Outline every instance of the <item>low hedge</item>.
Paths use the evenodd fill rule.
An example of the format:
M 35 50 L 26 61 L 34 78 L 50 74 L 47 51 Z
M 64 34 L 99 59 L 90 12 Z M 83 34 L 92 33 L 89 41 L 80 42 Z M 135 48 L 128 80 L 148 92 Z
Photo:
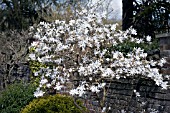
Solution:
M 25 106 L 31 101 L 35 98 L 33 94 L 36 88 L 34 85 L 27 83 L 15 83 L 10 85 L 6 88 L 6 89 L 1 92 L 0 97 L 0 113 L 19 113 L 24 106 Z
M 82 105 L 82 101 L 78 100 L 75 103 L 74 100 L 72 97 L 58 94 L 56 95 L 51 96 L 46 96 L 39 98 L 35 99 L 31 102 L 23 109 L 22 109 L 21 113 L 82 113 L 87 111 L 85 107 Z

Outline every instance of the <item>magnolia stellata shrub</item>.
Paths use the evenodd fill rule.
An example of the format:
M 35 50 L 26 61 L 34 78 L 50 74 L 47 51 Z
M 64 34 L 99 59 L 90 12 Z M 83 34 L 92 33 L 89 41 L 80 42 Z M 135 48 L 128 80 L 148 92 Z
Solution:
M 149 78 L 155 81 L 156 85 L 160 86 L 165 89 L 167 88 L 167 82 L 164 82 L 162 74 L 159 73 L 159 69 L 155 68 L 155 66 L 162 66 L 165 62 L 164 58 L 157 61 L 150 61 L 146 60 L 147 54 L 148 53 L 144 53 L 144 50 L 140 48 L 135 48 L 127 54 L 115 50 L 114 47 L 119 44 L 128 41 L 136 43 L 142 43 L 144 42 L 140 39 L 132 37 L 137 34 L 136 30 L 130 28 L 126 31 L 121 31 L 116 29 L 117 24 L 103 24 L 101 18 L 93 13 L 91 13 L 86 10 L 82 10 L 81 12 L 77 12 L 77 16 L 75 20 L 70 20 L 68 24 L 64 21 L 55 20 L 57 21 L 50 23 L 42 22 L 35 27 L 30 27 L 30 32 L 34 34 L 35 41 L 31 43 L 30 49 L 32 50 L 29 55 L 29 60 L 32 61 L 39 62 L 45 66 L 41 67 L 38 71 L 34 71 L 34 76 L 40 78 L 39 82 L 39 86 L 34 94 L 36 97 L 43 96 L 49 89 L 53 89 L 59 91 L 67 88 L 66 82 L 67 84 L 75 75 L 78 76 L 79 80 L 78 84 L 68 91 L 72 95 L 82 96 L 89 92 L 98 93 L 107 84 L 103 81 L 106 79 L 118 79 L 122 77 L 136 77 Z M 150 36 L 148 40 L 150 42 Z

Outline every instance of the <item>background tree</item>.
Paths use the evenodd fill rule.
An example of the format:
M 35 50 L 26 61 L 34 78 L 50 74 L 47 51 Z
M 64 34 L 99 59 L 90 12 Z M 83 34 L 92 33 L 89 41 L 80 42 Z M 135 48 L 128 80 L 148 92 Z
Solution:
M 139 35 L 143 36 L 144 35 L 149 35 L 154 36 L 156 32 L 157 33 L 169 32 L 170 26 L 170 4 L 169 0 L 123 0 L 123 31 L 132 25 L 133 25 L 133 27 L 137 29 Z M 133 14 L 133 18 L 132 20 L 132 16 Z M 126 2 L 129 1 L 131 2 Z
M 57 1 L 55 0 L 1 0 L 0 3 L 1 8 L 0 9 L 0 30 L 5 31 L 3 30 L 10 29 L 27 29 L 28 27 L 29 26 L 34 24 L 32 23 L 36 23 L 40 21 L 42 15 L 38 14 L 46 10 L 46 8 L 50 6 L 51 5 L 55 6 L 57 3 Z
M 129 28 L 132 24 L 133 20 L 133 1 L 135 0 L 123 0 L 123 15 L 122 19 L 123 17 L 123 22 L 122 29 L 125 30 Z

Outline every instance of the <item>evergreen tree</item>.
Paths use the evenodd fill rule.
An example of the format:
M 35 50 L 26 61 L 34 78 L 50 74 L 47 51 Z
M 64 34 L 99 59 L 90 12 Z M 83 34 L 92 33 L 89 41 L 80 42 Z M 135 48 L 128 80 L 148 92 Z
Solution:
M 131 26 L 132 26 L 136 29 L 137 29 L 139 35 L 143 36 L 144 35 L 149 35 L 154 36 L 156 32 L 157 33 L 170 32 L 170 1 L 168 0 L 130 0 L 123 0 L 123 30 L 125 30 Z
M 0 30 L 5 31 L 3 30 L 12 29 L 16 29 L 20 30 L 28 28 L 28 26 L 32 25 L 40 20 L 41 16 L 37 14 L 40 12 L 46 8 L 45 6 L 48 6 L 52 4 L 52 3 L 56 5 L 57 1 L 55 0 L 48 0 L 50 1 L 44 0 L 1 0 L 0 3 L 1 8 L 0 9 Z

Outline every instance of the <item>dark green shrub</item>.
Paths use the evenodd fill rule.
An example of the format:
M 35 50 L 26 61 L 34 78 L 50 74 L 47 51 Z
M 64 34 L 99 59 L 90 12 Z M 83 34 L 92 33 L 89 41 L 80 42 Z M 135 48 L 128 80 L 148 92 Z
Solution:
M 9 85 L 7 88 L 0 93 L 0 113 L 19 113 L 21 109 L 22 108 L 28 104 L 28 103 L 34 99 L 34 98 L 33 94 L 35 90 L 36 89 L 34 85 L 27 83 L 16 83 Z
M 75 103 L 73 98 L 69 96 L 61 95 L 58 94 L 53 96 L 48 96 L 40 98 L 35 99 L 26 106 L 21 112 L 22 113 L 81 113 L 86 111 L 86 108 L 82 106 L 82 102 L 79 100 L 76 101 L 77 105 Z
M 124 42 L 112 47 L 112 48 L 109 49 L 115 49 L 113 50 L 119 51 L 125 54 L 125 55 L 129 52 L 134 51 L 132 50 L 136 47 L 137 48 L 141 47 L 139 48 L 144 49 L 145 53 L 146 52 L 157 49 L 159 48 L 158 44 L 158 40 L 154 39 L 151 43 L 145 43 L 147 42 L 143 43 L 137 43 L 129 41 Z

